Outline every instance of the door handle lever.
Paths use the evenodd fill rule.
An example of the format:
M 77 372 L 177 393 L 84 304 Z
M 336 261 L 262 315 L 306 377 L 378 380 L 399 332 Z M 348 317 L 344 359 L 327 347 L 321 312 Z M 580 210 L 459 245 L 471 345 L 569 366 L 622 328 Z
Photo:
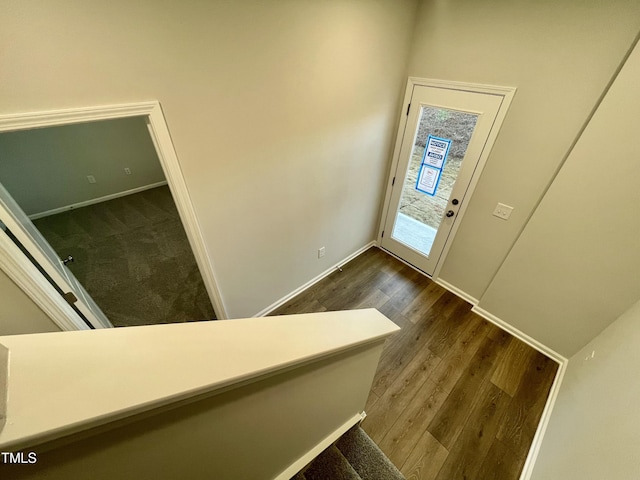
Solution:
M 66 266 L 69 262 L 73 263 L 74 261 L 74 260 L 73 256 L 69 255 L 66 258 L 62 259 L 62 261 Z

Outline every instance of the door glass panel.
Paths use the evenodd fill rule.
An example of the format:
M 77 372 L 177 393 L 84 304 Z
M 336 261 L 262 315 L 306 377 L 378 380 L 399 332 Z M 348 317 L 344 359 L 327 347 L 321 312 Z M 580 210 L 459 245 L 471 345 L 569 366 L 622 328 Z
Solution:
M 422 106 L 416 135 L 413 144 L 406 176 L 404 180 L 401 196 L 392 234 L 394 239 L 428 257 L 438 229 L 446 212 L 450 196 L 478 118 L 478 114 L 430 106 Z

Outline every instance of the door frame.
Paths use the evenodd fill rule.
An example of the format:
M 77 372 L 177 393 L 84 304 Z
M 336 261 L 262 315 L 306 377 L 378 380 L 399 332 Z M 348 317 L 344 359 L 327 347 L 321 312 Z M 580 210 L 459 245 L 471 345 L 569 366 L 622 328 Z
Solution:
M 5 115 L 0 115 L 0 133 L 13 131 L 132 117 L 144 117 L 162 169 L 166 179 L 206 288 L 216 314 L 216 319 L 227 319 L 227 313 L 214 274 L 213 260 L 208 253 L 197 216 L 193 207 L 162 109 L 158 100 L 137 103 L 89 107 Z M 0 268 L 63 330 L 76 330 L 89 328 L 77 315 L 24 254 L 7 238 L 7 242 L 0 240 Z
M 388 176 L 383 204 L 378 227 L 377 244 L 381 245 L 383 233 L 395 178 L 399 162 L 401 148 L 407 127 L 409 108 L 414 89 L 416 87 L 422 86 L 501 96 L 502 101 L 492 127 L 473 174 L 465 197 L 470 199 L 482 173 L 501 127 L 517 89 L 513 87 L 507 87 L 414 77 L 409 77 L 407 83 L 398 121 L 398 128 Z M 431 278 L 437 279 L 457 231 L 470 202 L 462 202 L 454 220 L 452 227 L 432 276 L 420 271 Z

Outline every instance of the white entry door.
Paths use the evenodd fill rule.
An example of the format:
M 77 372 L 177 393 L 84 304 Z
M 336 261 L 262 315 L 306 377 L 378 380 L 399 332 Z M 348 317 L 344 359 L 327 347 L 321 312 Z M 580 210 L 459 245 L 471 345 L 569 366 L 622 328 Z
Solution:
M 452 240 L 452 231 L 459 221 L 458 216 L 470 196 L 471 181 L 477 178 L 483 162 L 487 156 L 505 110 L 505 91 L 513 94 L 513 89 L 495 92 L 473 91 L 467 88 L 443 85 L 428 86 L 410 83 L 409 104 L 405 121 L 401 123 L 387 197 L 388 201 L 382 222 L 381 246 L 431 276 L 443 259 L 443 253 Z
M 33 258 L 41 270 L 61 292 L 66 300 L 76 309 L 92 328 L 109 328 L 113 326 L 106 316 L 63 262 L 27 216 L 3 186 L 0 183 L 0 220 Z M 75 319 L 80 323 L 80 319 Z

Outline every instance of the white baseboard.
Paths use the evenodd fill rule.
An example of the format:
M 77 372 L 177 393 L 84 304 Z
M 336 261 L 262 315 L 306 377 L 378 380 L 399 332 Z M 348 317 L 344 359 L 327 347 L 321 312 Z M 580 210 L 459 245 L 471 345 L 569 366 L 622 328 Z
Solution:
M 361 414 L 357 414 L 351 418 L 319 443 L 296 461 L 276 477 L 276 480 L 289 480 L 313 460 L 323 451 L 336 441 L 352 427 L 363 420 L 365 416 L 364 412 Z
M 373 241 L 358 250 L 345 258 L 306 283 L 288 294 L 266 308 L 254 315 L 254 317 L 262 317 L 267 315 L 290 300 L 326 277 L 340 267 L 370 248 L 376 245 L 376 241 Z
M 436 284 L 441 286 L 469 303 L 474 306 L 478 304 L 479 300 L 475 298 L 463 291 L 449 283 L 439 278 L 434 280 Z
M 159 182 L 112 194 L 65 206 L 29 215 L 29 219 L 33 220 L 56 214 L 75 209 L 103 202 L 130 195 L 161 186 L 167 185 L 167 180 Z
M 553 409 L 560 392 L 561 386 L 568 365 L 568 361 L 566 358 L 559 366 L 544 409 L 528 454 L 519 480 L 530 480 L 533 473 L 536 460 L 543 442 L 543 438 L 550 420 Z

